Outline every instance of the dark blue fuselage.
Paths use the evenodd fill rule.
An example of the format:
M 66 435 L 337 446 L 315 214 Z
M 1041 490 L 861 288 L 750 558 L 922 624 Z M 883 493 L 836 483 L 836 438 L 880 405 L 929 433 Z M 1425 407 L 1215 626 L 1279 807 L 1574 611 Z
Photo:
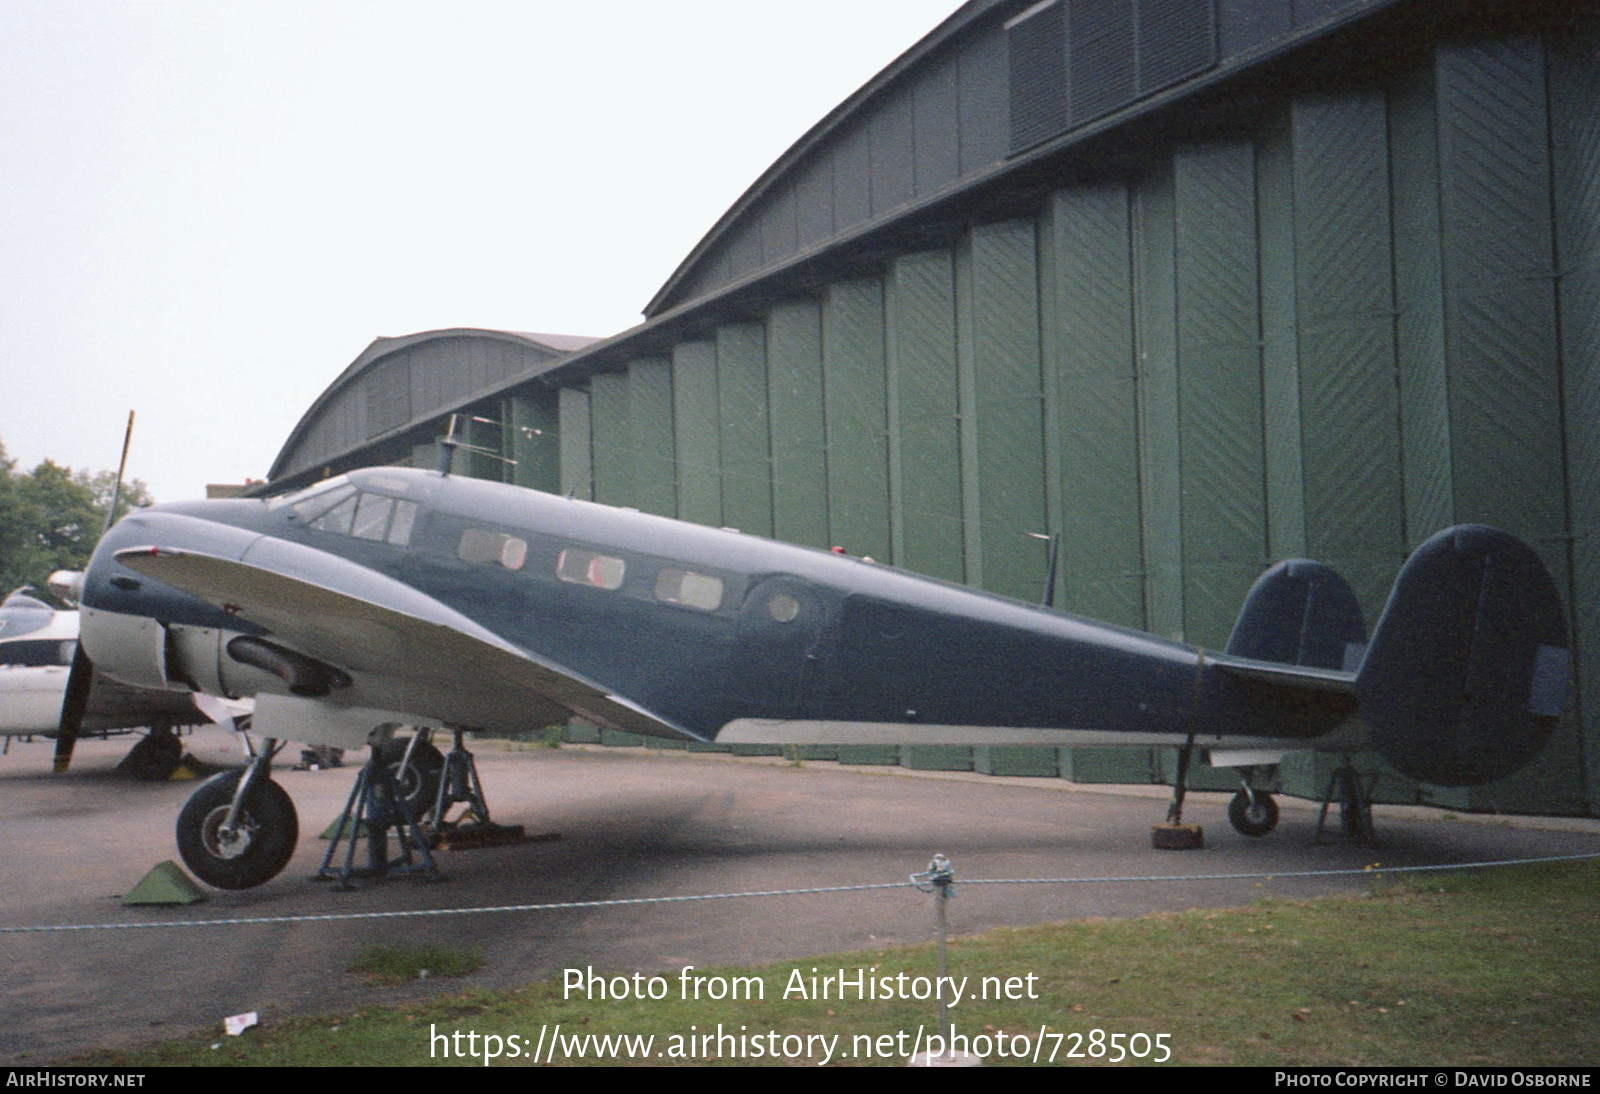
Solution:
M 914 740 L 919 727 L 984 727 L 1071 732 L 1079 741 L 1208 737 L 1301 739 L 1322 735 L 1348 711 L 1221 672 L 1193 647 L 1010 600 L 854 558 L 488 482 L 398 469 L 372 469 L 286 498 L 182 503 L 155 507 L 126 518 L 103 541 L 84 588 L 85 607 L 186 626 L 263 633 L 222 609 L 132 572 L 111 557 L 114 552 L 154 542 L 236 556 L 251 536 L 275 537 L 354 564 L 418 590 L 541 661 L 609 690 L 683 732 L 707 740 L 737 721 L 899 726 Z

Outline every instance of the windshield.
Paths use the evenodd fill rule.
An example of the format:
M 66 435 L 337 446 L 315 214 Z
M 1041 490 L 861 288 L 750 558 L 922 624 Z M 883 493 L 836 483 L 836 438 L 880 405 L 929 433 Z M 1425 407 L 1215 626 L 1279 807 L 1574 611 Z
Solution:
M 292 505 L 298 508 L 302 503 L 313 502 L 322 495 L 347 484 L 347 476 L 340 475 L 287 494 L 268 499 L 267 504 L 270 509 L 276 509 L 288 505 Z M 313 508 L 322 508 L 319 504 Z

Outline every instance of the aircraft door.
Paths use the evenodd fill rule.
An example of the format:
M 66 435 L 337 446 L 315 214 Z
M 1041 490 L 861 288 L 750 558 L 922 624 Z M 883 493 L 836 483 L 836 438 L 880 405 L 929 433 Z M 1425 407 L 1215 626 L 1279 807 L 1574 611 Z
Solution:
M 732 694 L 745 709 L 741 713 L 750 717 L 787 718 L 803 716 L 809 698 L 816 694 L 825 673 L 830 610 L 828 601 L 813 586 L 795 577 L 781 576 L 761 580 L 748 592 L 739 618 L 738 637 L 732 662 Z

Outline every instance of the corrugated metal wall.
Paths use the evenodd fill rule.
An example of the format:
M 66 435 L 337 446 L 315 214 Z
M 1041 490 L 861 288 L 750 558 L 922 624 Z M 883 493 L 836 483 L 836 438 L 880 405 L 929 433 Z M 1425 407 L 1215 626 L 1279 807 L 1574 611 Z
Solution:
M 1582 730 L 1600 674 L 1600 230 L 1600 41 L 1528 39 L 1439 46 L 1425 62 L 1386 82 L 1282 102 L 1228 136 L 1155 154 L 1133 173 L 1064 188 L 1041 200 L 1034 216 L 974 225 L 944 246 L 894 257 L 876 277 L 853 277 L 679 345 L 671 355 L 594 377 L 589 393 L 561 392 L 562 487 L 593 481 L 596 498 L 817 545 L 833 543 L 919 571 L 1035 600 L 1044 579 L 1046 549 L 1029 532 L 1062 533 L 1062 608 L 1214 647 L 1224 644 L 1246 589 L 1271 560 L 1305 554 L 1334 564 L 1353 584 L 1372 622 L 1407 551 L 1440 527 L 1469 520 L 1499 524 L 1535 545 L 1568 595 L 1578 637 L 1578 694 L 1555 742 L 1529 771 L 1476 792 L 1432 792 L 1385 772 L 1379 798 L 1541 812 L 1589 812 L 1600 767 L 1600 726 Z M 1061 772 L 1079 779 L 1143 780 L 1163 775 L 1162 755 L 1079 749 L 1062 756 Z M 1285 766 L 1289 790 L 1316 796 L 1332 761 L 1299 757 Z M 919 763 L 960 766 L 945 750 L 926 750 Z

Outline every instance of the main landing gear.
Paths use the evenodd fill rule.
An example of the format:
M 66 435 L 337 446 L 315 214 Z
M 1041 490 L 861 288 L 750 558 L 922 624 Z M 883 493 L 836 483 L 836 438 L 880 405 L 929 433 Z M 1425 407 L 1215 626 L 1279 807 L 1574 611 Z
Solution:
M 394 725 L 386 725 L 373 732 L 371 754 L 337 823 L 319 875 L 348 884 L 351 879 L 414 870 L 438 876 L 429 849 L 442 834 L 454 846 L 483 846 L 524 840 L 521 826 L 506 827 L 491 823 L 476 768 L 459 729 L 454 730 L 454 745 L 448 757 L 441 754 L 423 729 L 406 738 L 393 737 Z M 261 885 L 283 871 L 293 854 L 299 835 L 297 812 L 288 794 L 270 776 L 271 761 L 285 745 L 277 739 L 264 739 L 259 750 L 244 736 L 250 758 L 244 770 L 223 772 L 197 787 L 181 810 L 175 827 L 179 853 L 186 867 L 200 880 L 218 889 L 241 890 Z M 366 866 L 355 864 L 355 843 L 366 840 Z M 389 858 L 389 830 L 396 832 L 399 860 Z M 347 841 L 342 867 L 333 865 L 340 841 Z M 458 803 L 467 808 L 454 823 L 446 815 Z
M 175 731 L 169 727 L 154 727 L 137 742 L 118 766 L 118 770 L 126 772 L 141 781 L 162 781 L 171 777 L 182 762 L 183 746 Z
M 270 778 L 270 763 L 283 744 L 267 738 L 242 772 L 224 772 L 207 780 L 189 797 L 179 814 L 176 831 L 179 854 L 188 868 L 197 878 L 217 888 L 236 890 L 259 886 L 278 874 L 287 865 L 298 841 L 298 819 L 290 796 Z
M 397 792 L 414 817 L 420 820 L 434 810 L 445 766 L 445 759 L 421 729 L 405 738 L 391 738 L 376 748 L 380 763 L 388 769 L 394 780 Z
M 318 880 L 336 880 L 341 888 L 349 888 L 356 878 L 382 878 L 395 873 L 421 873 L 434 880 L 441 879 L 427 837 L 420 822 L 432 809 L 440 788 L 444 759 L 420 730 L 410 738 L 394 738 L 394 725 L 384 725 L 375 730 L 370 740 L 371 756 L 360 771 L 344 809 L 337 820 L 317 876 Z M 365 866 L 357 866 L 358 843 L 366 843 Z M 390 829 L 394 831 L 397 858 L 390 859 Z M 341 864 L 335 865 L 342 842 L 345 846 Z
M 433 745 L 429 729 L 419 729 L 408 739 L 387 738 L 393 728 L 384 726 L 373 743 L 374 759 L 362 772 L 338 822 L 318 876 L 336 880 L 345 888 L 356 877 L 380 877 L 399 872 L 421 872 L 434 879 L 439 877 L 431 852 L 436 846 L 454 849 L 521 843 L 525 838 L 523 828 L 492 823 L 473 757 L 464 745 L 464 730 L 452 726 L 453 746 L 445 756 Z M 363 839 L 367 842 L 367 866 L 356 866 L 356 844 Z M 340 840 L 349 839 L 341 867 L 333 865 Z M 399 859 L 390 859 L 389 830 L 393 830 Z M 454 821 L 449 813 L 458 803 L 466 808 Z

